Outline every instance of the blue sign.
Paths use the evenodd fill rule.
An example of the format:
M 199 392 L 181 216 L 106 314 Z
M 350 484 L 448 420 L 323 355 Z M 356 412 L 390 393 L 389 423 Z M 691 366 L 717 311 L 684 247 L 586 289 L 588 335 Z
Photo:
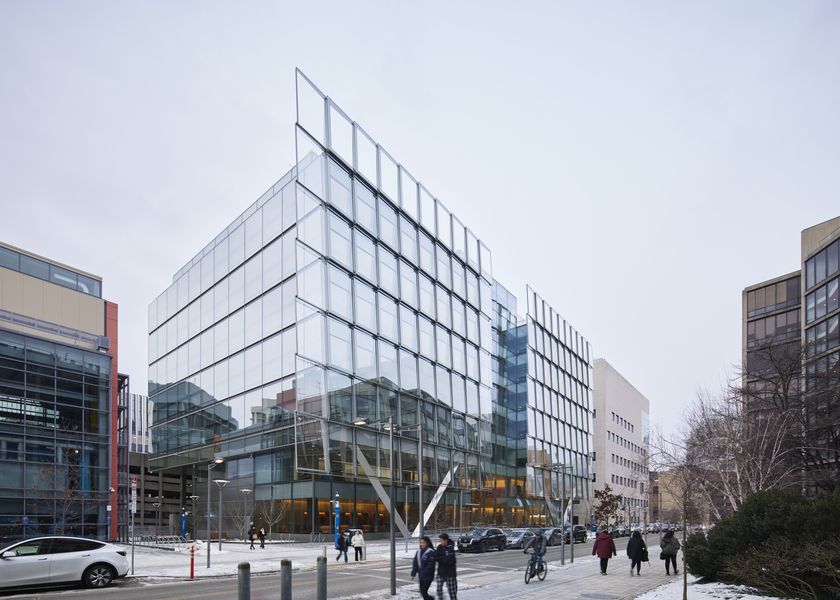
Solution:
M 339 495 L 337 491 L 335 494 L 334 506 L 335 524 L 335 546 L 338 547 L 339 539 L 340 534 L 341 536 L 340 527 L 340 516 Z
M 594 534 L 596 531 L 596 524 L 594 518 L 594 513 L 591 513 L 591 529 Z
M 182 513 L 181 526 L 182 524 L 182 537 L 186 538 L 186 513 Z

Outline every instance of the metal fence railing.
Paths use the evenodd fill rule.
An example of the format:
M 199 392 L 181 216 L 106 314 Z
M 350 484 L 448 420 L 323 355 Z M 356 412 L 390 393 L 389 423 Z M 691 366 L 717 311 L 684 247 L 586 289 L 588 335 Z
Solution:
M 134 538 L 134 543 L 141 546 L 151 547 L 175 550 L 180 550 L 187 547 L 191 543 L 185 538 L 181 536 L 169 535 L 139 535 Z

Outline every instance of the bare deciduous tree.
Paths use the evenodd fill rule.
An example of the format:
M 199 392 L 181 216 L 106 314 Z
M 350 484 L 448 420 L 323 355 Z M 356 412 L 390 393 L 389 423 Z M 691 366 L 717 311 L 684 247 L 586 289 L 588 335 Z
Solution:
M 289 513 L 290 507 L 290 500 L 279 500 L 265 499 L 256 501 L 256 512 L 262 520 L 268 524 L 268 534 L 270 540 L 274 527 L 283 521 Z

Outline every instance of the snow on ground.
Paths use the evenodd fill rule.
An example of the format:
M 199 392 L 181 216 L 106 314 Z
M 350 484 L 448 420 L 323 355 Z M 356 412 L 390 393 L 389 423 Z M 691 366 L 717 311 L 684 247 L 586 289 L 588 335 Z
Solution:
M 727 585 L 719 583 L 709 583 L 705 584 L 697 583 L 698 578 L 688 575 L 688 600 L 768 600 L 768 596 L 748 587 Z M 634 600 L 673 600 L 677 598 L 682 598 L 683 584 L 682 574 L 669 582 L 638 597 Z M 796 600 L 789 596 L 788 600 Z
M 196 540 L 195 545 L 194 566 L 196 578 L 231 576 L 237 574 L 237 564 L 248 561 L 253 574 L 279 572 L 282 559 L 291 560 L 293 572 L 317 569 L 317 557 L 326 555 L 328 565 L 336 564 L 337 551 L 331 545 L 317 544 L 267 544 L 264 550 L 257 545 L 252 551 L 247 543 L 223 543 L 223 551 L 218 551 L 218 542 L 211 544 L 210 569 L 207 568 L 206 544 Z M 134 546 L 134 577 L 144 578 L 188 579 L 190 568 L 190 545 L 174 551 L 140 546 Z M 387 542 L 380 543 L 367 543 L 367 563 L 391 560 Z M 398 545 L 397 560 L 410 560 L 414 555 L 415 550 L 410 544 L 408 553 Z M 354 564 L 354 554 L 352 550 L 347 553 L 350 565 Z M 131 560 L 131 545 L 127 546 L 129 561 Z
M 411 584 L 398 587 L 396 596 L 391 596 L 390 589 L 386 589 L 350 596 L 333 599 L 337 600 L 417 600 L 419 595 L 417 582 Z M 478 588 L 482 586 L 470 584 L 465 584 L 458 580 L 458 592 L 465 590 Z M 435 582 L 430 590 L 430 594 L 434 595 L 436 583 Z M 448 593 L 444 596 L 448 599 Z

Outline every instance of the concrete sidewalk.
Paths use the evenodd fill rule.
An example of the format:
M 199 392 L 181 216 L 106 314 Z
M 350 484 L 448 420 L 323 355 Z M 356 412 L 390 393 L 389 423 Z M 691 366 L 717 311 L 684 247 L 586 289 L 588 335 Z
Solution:
M 659 560 L 643 564 L 641 576 L 629 575 L 630 560 L 625 556 L 620 555 L 611 559 L 606 577 L 600 573 L 600 563 L 596 557 L 588 556 L 577 558 L 573 565 L 567 561 L 564 567 L 558 562 L 549 563 L 549 571 L 544 581 L 533 579 L 526 585 L 524 581 L 524 567 L 515 572 L 496 575 L 489 581 L 483 577 L 468 577 L 463 580 L 469 587 L 458 594 L 459 600 L 530 600 L 547 600 L 584 598 L 606 600 L 630 600 L 674 579 L 675 575 L 667 576 L 664 572 L 664 565 Z M 474 588 L 468 584 L 478 584 L 482 586 Z

